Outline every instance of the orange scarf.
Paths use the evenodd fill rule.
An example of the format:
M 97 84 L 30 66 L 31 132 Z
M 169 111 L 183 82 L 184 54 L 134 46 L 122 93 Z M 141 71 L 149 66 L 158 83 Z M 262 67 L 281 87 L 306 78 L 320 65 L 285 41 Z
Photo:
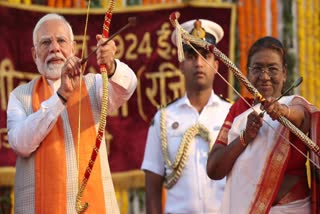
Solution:
M 35 153 L 35 207 L 36 213 L 67 213 L 67 200 L 66 163 L 66 147 L 65 143 L 63 122 L 60 116 L 50 132 L 42 142 Z M 73 140 L 75 145 L 76 153 L 79 151 L 81 154 L 76 157 L 80 157 L 78 182 L 80 182 L 90 159 L 92 149 L 95 143 L 96 136 L 96 132 L 90 100 L 86 87 L 82 87 L 81 96 L 82 97 L 81 104 L 83 107 L 81 113 L 81 126 L 80 137 L 81 141 L 80 148 L 78 149 L 78 125 L 79 98 L 80 94 L 79 90 L 75 92 L 73 96 L 68 101 L 67 106 L 68 116 L 72 132 Z M 105 208 L 103 188 L 101 176 L 100 159 L 98 154 L 97 160 L 86 189 L 83 196 L 83 202 L 87 201 L 90 205 L 86 213 L 106 213 Z M 34 112 L 40 109 L 41 102 L 48 99 L 52 96 L 52 91 L 45 78 L 41 77 L 37 81 L 34 88 L 32 102 Z

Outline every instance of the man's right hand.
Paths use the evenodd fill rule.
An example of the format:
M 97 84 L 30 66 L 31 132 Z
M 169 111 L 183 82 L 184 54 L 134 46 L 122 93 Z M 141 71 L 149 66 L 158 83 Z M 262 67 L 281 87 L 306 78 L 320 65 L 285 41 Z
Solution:
M 61 95 L 67 100 L 72 94 L 79 86 L 80 82 L 80 75 L 82 71 L 82 67 L 80 62 L 81 60 L 77 57 L 75 56 L 71 56 L 73 57 L 69 57 L 62 68 L 61 77 L 61 84 L 59 90 L 58 88 L 58 93 Z

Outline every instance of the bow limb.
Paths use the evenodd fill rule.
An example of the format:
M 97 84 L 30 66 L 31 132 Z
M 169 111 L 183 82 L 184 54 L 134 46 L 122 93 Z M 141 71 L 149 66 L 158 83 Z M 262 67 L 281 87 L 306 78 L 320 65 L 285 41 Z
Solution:
M 78 153 L 77 151 L 78 157 L 77 156 L 78 163 L 78 173 L 80 173 L 80 145 L 81 139 L 80 141 L 81 119 L 81 104 L 82 96 L 81 98 L 82 84 L 82 76 L 86 66 L 86 64 L 85 62 L 82 66 L 82 71 L 80 74 L 79 95 L 80 93 L 79 100 L 79 104 L 78 109 L 79 107 L 78 124 Z M 82 212 L 88 207 L 88 203 L 86 203 L 83 207 L 81 204 L 81 200 L 83 192 L 85 188 L 85 185 L 79 184 L 81 186 L 78 188 L 78 192 L 76 198 L 76 204 L 75 208 L 77 213 L 81 213 Z M 90 7 L 91 1 L 89 0 L 87 4 L 86 20 L 85 25 L 83 38 L 82 51 L 81 58 L 85 57 L 84 56 L 84 50 L 86 43 L 86 39 L 88 22 Z
M 179 27 L 177 19 L 181 16 L 179 12 L 174 12 L 170 14 L 169 18 L 173 26 L 179 29 L 181 33 L 182 39 L 188 43 L 192 43 L 205 49 L 211 52 L 225 64 L 233 73 L 241 83 L 243 83 L 250 93 L 262 103 L 265 99 L 258 91 L 249 81 L 236 66 L 230 59 L 219 50 L 212 44 L 205 41 L 197 38 L 191 35 L 180 26 Z M 306 135 L 286 118 L 287 117 L 281 116 L 278 119 L 279 122 L 290 130 L 294 134 L 313 152 L 320 158 L 320 150 L 319 146 L 315 143 Z M 320 167 L 314 163 L 318 168 Z M 286 141 L 290 142 L 287 138 Z
M 101 108 L 100 121 L 95 145 L 92 151 L 90 159 L 78 191 L 76 199 L 76 209 L 77 213 L 82 213 L 88 208 L 89 204 L 86 202 L 82 206 L 81 201 L 86 185 L 89 179 L 95 162 L 98 155 L 102 139 L 105 131 L 106 121 L 108 109 L 108 77 L 106 65 L 100 65 L 100 72 L 102 76 L 103 86 L 103 92 L 102 97 Z M 103 27 L 103 34 L 102 32 L 103 37 L 108 38 L 109 34 L 109 29 L 111 21 L 113 9 L 115 4 L 114 0 L 111 0 L 108 11 L 106 12 Z

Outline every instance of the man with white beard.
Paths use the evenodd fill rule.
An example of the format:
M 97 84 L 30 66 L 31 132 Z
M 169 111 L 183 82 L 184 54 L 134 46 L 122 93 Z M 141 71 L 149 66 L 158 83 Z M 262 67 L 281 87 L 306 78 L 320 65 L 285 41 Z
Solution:
M 41 18 L 34 28 L 33 39 L 32 55 L 41 76 L 24 85 L 19 86 L 11 92 L 7 110 L 7 122 L 9 143 L 17 155 L 15 185 L 15 213 L 76 213 L 76 196 L 78 192 L 79 184 L 86 169 L 93 148 L 95 144 L 100 115 L 102 96 L 102 74 L 89 74 L 82 76 L 81 59 L 75 56 L 75 42 L 71 26 L 62 16 L 55 14 L 48 14 Z M 106 65 L 108 76 L 108 113 L 114 111 L 130 98 L 136 88 L 137 80 L 133 71 L 125 64 L 114 58 L 117 48 L 113 40 L 103 46 L 99 46 L 107 40 L 100 35 L 97 35 L 97 63 Z M 89 203 L 88 213 L 119 213 L 108 163 L 106 145 L 102 143 L 89 181 L 83 195 L 83 200 Z M 81 97 L 81 105 L 78 104 Z M 81 125 L 79 121 L 81 117 Z

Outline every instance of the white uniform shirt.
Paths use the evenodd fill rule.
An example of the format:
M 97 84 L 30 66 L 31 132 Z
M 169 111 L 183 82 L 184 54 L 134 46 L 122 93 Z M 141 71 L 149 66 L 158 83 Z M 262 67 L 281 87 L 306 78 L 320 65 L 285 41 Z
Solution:
M 165 213 L 189 213 L 200 214 L 219 213 L 225 184 L 225 179 L 217 181 L 212 180 L 207 176 L 206 167 L 209 149 L 209 143 L 205 141 L 197 135 L 190 144 L 189 152 L 185 167 L 182 171 L 181 177 L 178 181 L 172 188 L 167 190 Z M 190 103 L 186 95 L 180 99 L 171 104 L 166 107 L 166 117 L 167 137 L 169 153 L 169 157 L 172 163 L 174 161 L 180 145 L 181 140 L 187 129 L 198 123 L 206 126 L 210 131 L 214 142 L 230 108 L 230 104 L 222 100 L 212 92 L 210 99 L 200 114 Z M 160 127 L 160 112 L 158 111 L 154 119 L 154 123 L 149 128 L 143 163 L 141 168 L 163 176 L 170 174 L 173 171 L 165 165 L 161 148 Z
M 27 116 L 23 106 L 12 92 L 10 95 L 7 111 L 7 122 L 9 142 L 11 147 L 19 155 L 23 157 L 27 157 L 36 150 L 42 141 L 52 129 L 61 113 L 65 108 L 57 94 L 55 93 L 49 99 L 41 103 L 40 109 L 36 112 L 28 116 Z M 109 80 L 109 113 L 121 106 L 124 102 L 130 98 L 136 88 L 137 80 L 135 75 L 131 68 L 117 59 L 117 67 L 115 73 Z M 102 80 L 101 75 L 96 74 L 95 78 L 96 82 L 97 100 L 101 102 L 102 92 Z M 54 92 L 60 87 L 60 80 L 55 82 L 49 81 L 50 85 Z

